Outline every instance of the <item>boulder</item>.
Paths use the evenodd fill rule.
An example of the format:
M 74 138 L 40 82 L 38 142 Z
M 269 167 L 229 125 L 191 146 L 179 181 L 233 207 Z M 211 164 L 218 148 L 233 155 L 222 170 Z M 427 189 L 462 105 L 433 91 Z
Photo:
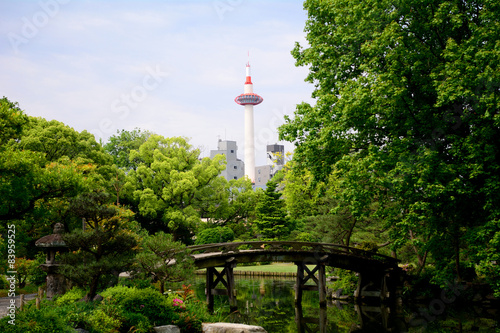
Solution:
M 165 326 L 160 326 L 154 327 L 154 331 L 157 333 L 180 333 L 180 329 L 178 326 L 174 325 L 163 325 Z
M 263 328 L 259 326 L 255 326 L 235 323 L 203 323 L 202 329 L 203 333 L 267 333 L 267 331 Z

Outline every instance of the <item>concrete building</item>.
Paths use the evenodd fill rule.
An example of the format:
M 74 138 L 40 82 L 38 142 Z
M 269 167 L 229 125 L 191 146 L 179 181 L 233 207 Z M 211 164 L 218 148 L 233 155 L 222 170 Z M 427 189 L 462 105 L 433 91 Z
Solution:
M 267 165 L 259 166 L 255 167 L 255 176 L 256 174 L 255 185 L 257 187 L 264 187 L 269 180 L 273 178 L 276 173 L 283 168 L 284 164 L 284 145 L 272 144 L 274 145 L 267 145 Z
M 210 150 L 210 158 L 212 158 L 216 155 L 221 154 L 226 156 L 226 169 L 221 172 L 221 175 L 227 179 L 228 181 L 232 179 L 238 179 L 244 176 L 245 165 L 243 161 L 237 158 L 237 146 L 236 141 L 220 140 L 219 138 L 218 145 L 218 150 Z

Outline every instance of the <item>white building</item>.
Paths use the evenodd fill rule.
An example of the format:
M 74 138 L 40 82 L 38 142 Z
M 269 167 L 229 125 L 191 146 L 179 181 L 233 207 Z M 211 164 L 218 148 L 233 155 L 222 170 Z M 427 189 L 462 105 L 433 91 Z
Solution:
M 261 187 L 265 186 L 268 181 L 273 178 L 276 173 L 283 168 L 284 164 L 284 145 L 272 144 L 274 145 L 267 145 L 267 165 L 259 166 L 255 168 L 255 187 Z
M 219 138 L 218 145 L 218 150 L 210 150 L 210 158 L 214 158 L 217 154 L 226 155 L 226 169 L 221 172 L 221 175 L 225 177 L 228 181 L 232 179 L 238 179 L 244 177 L 244 162 L 237 158 L 237 146 L 236 141 L 220 140 Z

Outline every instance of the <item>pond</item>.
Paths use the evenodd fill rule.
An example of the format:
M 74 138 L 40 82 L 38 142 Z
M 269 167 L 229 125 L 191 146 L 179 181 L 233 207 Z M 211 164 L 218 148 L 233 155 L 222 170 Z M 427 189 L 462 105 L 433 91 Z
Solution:
M 238 308 L 237 312 L 227 317 L 226 321 L 262 326 L 270 333 L 318 332 L 322 333 L 341 332 L 500 332 L 500 312 L 496 309 L 473 306 L 459 307 L 452 303 L 445 303 L 435 300 L 417 305 L 407 306 L 400 306 L 393 308 L 377 305 L 359 305 L 352 303 L 336 301 L 330 301 L 326 308 L 320 309 L 318 292 L 312 291 L 305 291 L 303 295 L 302 306 L 297 309 L 294 304 L 294 288 L 295 280 L 291 278 L 265 278 L 261 277 L 243 278 L 236 276 L 235 279 Z M 192 282 L 198 299 L 205 300 L 205 275 L 199 275 Z M 215 296 L 215 311 L 222 311 L 229 314 L 229 304 L 226 296 Z M 442 309 L 438 307 L 443 305 Z

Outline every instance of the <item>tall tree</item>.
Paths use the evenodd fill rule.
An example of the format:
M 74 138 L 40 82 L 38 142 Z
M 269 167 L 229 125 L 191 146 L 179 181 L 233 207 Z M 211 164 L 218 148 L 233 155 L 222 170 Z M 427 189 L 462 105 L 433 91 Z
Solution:
M 130 152 L 133 150 L 138 150 L 139 148 L 153 133 L 149 131 L 145 131 L 137 128 L 131 131 L 124 130 L 118 131 L 117 130 L 117 134 L 110 137 L 109 142 L 104 145 L 104 150 L 112 156 L 114 164 L 120 168 L 127 169 L 134 167 L 134 165 L 129 159 Z
M 431 251 L 436 265 L 443 274 L 437 280 L 461 279 L 461 256 L 468 255 L 471 265 L 478 265 L 491 273 L 500 272 L 492 263 L 499 259 L 498 242 L 494 242 L 500 232 L 497 221 L 500 217 L 500 192 L 492 189 L 500 187 L 500 107 L 499 34 L 500 6 L 497 1 L 399 1 L 306 0 L 304 5 L 308 13 L 306 29 L 309 46 L 303 49 L 298 43 L 292 53 L 300 66 L 310 66 L 307 81 L 315 84 L 313 95 L 318 101 L 314 106 L 304 103 L 297 106 L 294 119 L 289 118 L 280 129 L 280 137 L 296 143 L 295 160 L 311 170 L 317 179 L 324 180 L 334 171 L 341 177 L 340 196 L 353 208 L 362 207 L 370 195 L 380 202 L 375 213 L 389 221 L 396 244 L 411 242 L 422 251 Z M 472 242 L 483 249 L 468 254 Z M 482 246 L 476 242 L 478 238 L 483 240 Z
M 253 223 L 257 234 L 261 236 L 264 240 L 284 240 L 290 233 L 292 228 L 285 208 L 285 203 L 283 199 L 281 199 L 281 193 L 277 191 L 277 183 L 271 180 L 267 182 L 265 191 L 260 194 L 256 207 L 256 217 Z
M 141 251 L 136 255 L 134 269 L 149 275 L 154 281 L 158 281 L 160 286 L 160 293 L 164 293 L 165 282 L 177 282 L 185 280 L 193 275 L 195 268 L 194 261 L 185 245 L 180 242 L 174 241 L 172 235 L 161 231 L 151 236 L 145 236 L 141 242 Z
M 137 150 L 132 150 L 129 158 L 136 166 L 128 172 L 125 192 L 128 199 L 137 209 L 139 220 L 144 227 L 152 232 L 162 230 L 172 233 L 176 240 L 191 241 L 192 232 L 200 220 L 200 203 L 207 198 L 197 196 L 199 192 L 212 184 L 218 176 L 221 170 L 225 167 L 223 157 L 218 156 L 213 159 L 207 158 L 199 159 L 199 150 L 192 148 L 184 138 L 167 138 L 157 135 L 151 135 L 145 143 Z
M 62 265 L 58 271 L 79 286 L 90 288 L 85 298 L 92 301 L 104 279 L 126 270 L 131 266 L 137 248 L 138 242 L 136 233 L 138 229 L 131 211 L 109 204 L 110 196 L 104 192 L 91 192 L 82 195 L 73 201 L 71 210 L 75 215 L 86 219 L 86 230 L 78 229 L 73 230 L 69 234 L 64 234 L 63 238 L 70 251 L 61 256 Z

